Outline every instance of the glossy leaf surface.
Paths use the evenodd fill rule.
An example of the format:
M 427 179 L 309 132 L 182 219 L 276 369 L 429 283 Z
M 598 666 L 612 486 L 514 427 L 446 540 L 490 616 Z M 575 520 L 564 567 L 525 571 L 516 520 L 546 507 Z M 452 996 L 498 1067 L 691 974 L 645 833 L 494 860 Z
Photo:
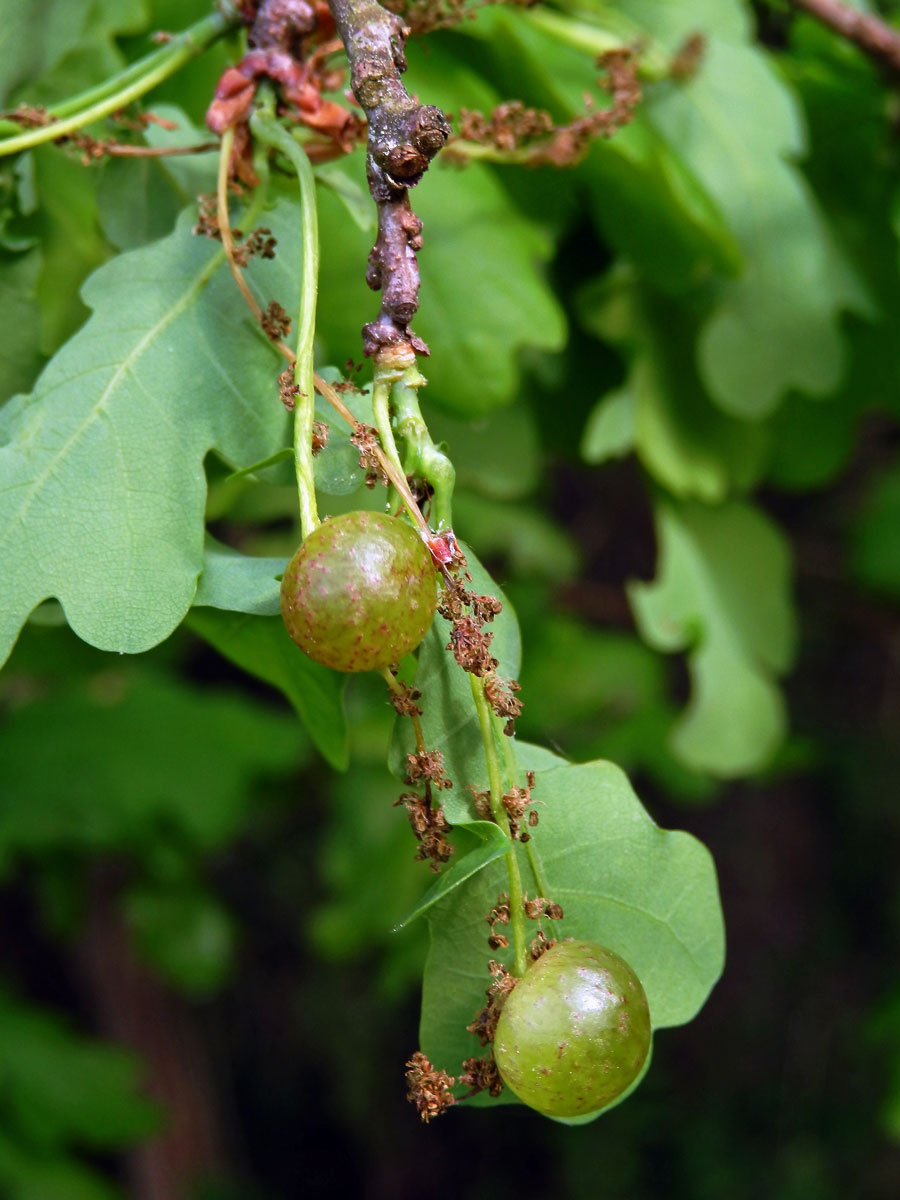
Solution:
M 538 857 L 552 899 L 563 906 L 565 917 L 559 924 L 547 922 L 553 934 L 599 941 L 628 961 L 645 987 L 654 1029 L 680 1024 L 694 1016 L 723 968 L 724 940 L 714 867 L 706 848 L 687 834 L 661 831 L 647 815 L 622 772 L 607 762 L 548 766 L 548 756 L 522 743 L 518 748 L 520 768 L 536 768 L 540 821 L 529 846 Z M 488 949 L 485 918 L 500 893 L 509 889 L 505 863 L 497 860 L 433 908 L 429 918 L 432 941 L 424 982 L 421 1034 L 423 1048 L 434 1063 L 454 1073 L 463 1059 L 479 1052 L 477 1040 L 464 1029 L 481 1006 L 488 982 L 487 959 L 510 954 Z M 527 894 L 540 894 L 523 847 L 516 846 Z
M 43 598 L 58 597 L 75 632 L 98 648 L 133 653 L 156 644 L 170 633 L 191 604 L 202 562 L 203 510 L 206 488 L 202 470 L 203 458 L 212 447 L 236 467 L 268 456 L 286 442 L 286 417 L 273 386 L 279 359 L 257 332 L 214 244 L 190 233 L 194 215 L 187 211 L 172 236 L 114 260 L 92 277 L 83 294 L 96 315 L 45 369 L 33 394 L 7 405 L 0 416 L 0 462 L 3 475 L 0 551 L 11 566 L 0 584 L 0 654 L 5 658 L 24 618 Z M 287 306 L 297 291 L 286 257 L 260 266 L 266 287 L 276 287 Z M 291 210 L 282 207 L 267 216 L 288 244 L 293 230 Z
M 660 550 L 656 583 L 631 585 L 630 597 L 641 634 L 650 645 L 661 651 L 687 650 L 693 690 L 688 706 L 672 737 L 673 750 L 692 767 L 725 777 L 757 769 L 768 761 L 785 732 L 784 702 L 776 681 L 793 660 L 794 618 L 790 600 L 790 562 L 782 536 L 757 510 L 735 502 L 716 509 L 661 502 L 657 514 Z

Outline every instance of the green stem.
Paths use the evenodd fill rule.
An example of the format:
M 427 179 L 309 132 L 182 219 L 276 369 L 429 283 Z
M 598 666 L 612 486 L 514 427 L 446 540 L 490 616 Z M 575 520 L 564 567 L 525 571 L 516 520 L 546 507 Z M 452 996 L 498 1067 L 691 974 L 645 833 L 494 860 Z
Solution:
M 314 348 L 319 258 L 318 226 L 314 178 L 311 165 L 305 152 L 267 110 L 260 108 L 251 116 L 250 127 L 254 135 L 281 152 L 290 160 L 296 171 L 300 187 L 302 270 L 294 379 L 299 391 L 294 413 L 294 456 L 300 511 L 301 530 L 304 538 L 320 524 L 317 510 L 312 442 L 315 405 L 314 374 Z
M 389 367 L 379 362 L 375 362 L 372 400 L 374 421 L 385 453 L 400 474 L 405 477 L 405 473 L 394 438 L 390 415 L 390 399 L 391 389 L 398 375 L 396 368 Z
M 539 895 L 546 899 L 552 899 L 551 891 L 543 869 L 543 865 L 541 861 L 535 845 L 535 840 L 532 836 L 526 844 L 526 851 L 529 862 L 535 877 Z
M 196 23 L 172 39 L 168 45 L 152 53 L 105 82 L 49 109 L 50 115 L 61 118 L 45 126 L 41 126 L 0 141 L 0 155 L 7 155 L 58 139 L 121 109 L 151 90 L 209 47 L 213 42 L 241 23 L 240 18 L 216 12 Z
M 103 82 L 45 109 L 50 117 L 59 119 L 92 107 L 144 75 L 145 71 L 152 69 L 161 61 L 165 61 L 171 53 L 169 45 L 144 57 Z M 0 133 L 16 135 L 22 132 L 21 124 L 13 120 L 3 118 L 0 122 Z M 53 125 L 54 136 L 59 136 L 57 132 L 58 126 Z
M 661 79 L 670 74 L 670 59 L 661 46 L 649 39 L 645 30 L 612 7 L 602 5 L 587 12 L 580 10 L 577 0 L 573 3 L 562 0 L 562 5 L 570 11 L 565 15 L 544 7 L 530 9 L 520 17 L 561 43 L 597 58 L 612 50 L 619 50 L 636 45 L 640 47 L 639 72 L 645 79 Z
M 470 161 L 482 161 L 505 165 L 519 165 L 532 163 L 535 157 L 535 148 L 527 146 L 508 149 L 502 149 L 496 146 L 477 143 L 461 139 L 451 139 L 444 154 L 452 159 L 461 158 Z
M 417 390 L 427 382 L 413 365 L 406 369 L 393 386 L 391 399 L 395 426 L 406 445 L 406 474 L 426 479 L 433 490 L 431 525 L 437 530 L 452 528 L 452 498 L 455 481 L 455 469 L 449 457 L 435 445 L 420 410 Z
M 514 960 L 514 973 L 520 977 L 524 976 L 527 966 L 526 933 L 522 881 L 514 843 L 511 838 L 508 816 L 502 802 L 503 791 L 499 760 L 493 731 L 492 714 L 480 679 L 470 674 L 470 684 L 480 727 L 488 773 L 491 812 L 494 819 L 506 835 L 510 842 L 506 857 L 509 880 L 510 923 L 513 936 Z
M 504 754 L 507 782 L 509 786 L 515 786 L 519 784 L 520 774 L 513 738 L 505 736 L 502 731 L 502 721 L 494 716 L 494 727 Z M 546 898 L 551 898 L 549 886 L 539 855 L 535 846 L 535 840 L 532 836 L 525 844 L 527 856 L 534 875 L 539 895 Z
M 407 510 L 414 525 L 426 540 L 429 535 L 429 529 L 410 491 L 405 477 L 388 458 L 379 443 L 374 449 L 381 468 L 392 484 Z M 327 381 L 316 375 L 314 378 L 316 389 L 356 432 L 361 428 L 359 423 L 334 389 Z
M 410 712 L 409 716 L 413 727 L 417 751 L 420 755 L 426 753 L 426 745 L 422 728 L 418 715 Z M 402 695 L 403 689 L 388 668 L 382 668 L 379 672 L 385 680 L 390 690 L 396 695 Z

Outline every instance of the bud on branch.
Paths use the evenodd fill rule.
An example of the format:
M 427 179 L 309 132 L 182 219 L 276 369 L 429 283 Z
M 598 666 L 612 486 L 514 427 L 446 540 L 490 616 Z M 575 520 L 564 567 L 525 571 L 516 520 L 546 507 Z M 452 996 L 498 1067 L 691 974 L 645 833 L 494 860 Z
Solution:
M 421 246 L 421 223 L 409 206 L 408 189 L 416 185 L 449 136 L 450 126 L 442 111 L 433 105 L 422 105 L 406 91 L 400 76 L 406 68 L 405 43 L 408 32 L 401 19 L 372 0 L 328 0 L 348 55 L 353 93 L 368 118 L 367 175 L 369 189 L 378 211 L 378 235 L 370 255 L 366 278 L 370 287 L 383 293 L 379 318 L 363 327 L 364 353 L 376 357 L 402 352 L 428 354 L 427 346 L 408 328 L 418 307 L 419 274 L 416 255 Z

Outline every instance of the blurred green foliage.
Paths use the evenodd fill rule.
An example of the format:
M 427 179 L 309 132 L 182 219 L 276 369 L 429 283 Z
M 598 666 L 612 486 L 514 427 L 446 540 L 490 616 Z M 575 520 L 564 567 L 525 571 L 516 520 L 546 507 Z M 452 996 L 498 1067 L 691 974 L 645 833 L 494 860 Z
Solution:
M 283 650 L 276 578 L 297 541 L 296 499 L 279 452 L 290 440 L 266 349 L 209 242 L 192 236 L 197 193 L 214 187 L 215 156 L 82 163 L 73 148 L 49 146 L 0 163 L 0 634 L 0 870 L 5 981 L 0 998 L 0 1192 L 14 1200 L 112 1200 L 129 1192 L 116 1152 L 148 1146 L 179 1115 L 147 1100 L 146 1071 L 118 1038 L 80 967 L 100 879 L 114 878 L 112 910 L 132 955 L 195 1031 L 210 1078 L 198 1093 L 229 1146 L 197 1195 L 285 1200 L 303 1194 L 623 1197 L 893 1198 L 900 1175 L 900 1008 L 897 1001 L 898 885 L 900 503 L 897 87 L 857 50 L 785 5 L 732 0 L 565 0 L 548 9 L 495 8 L 409 44 L 409 87 L 454 114 L 515 98 L 569 121 L 597 91 L 599 38 L 643 45 L 644 97 L 634 122 L 563 170 L 436 162 L 413 199 L 425 223 L 419 332 L 431 345 L 425 415 L 457 465 L 456 528 L 511 600 L 494 642 L 523 684 L 520 730 L 547 771 L 548 835 L 588 803 L 579 783 L 606 757 L 632 774 L 654 818 L 704 836 L 719 862 L 733 961 L 708 1010 L 685 1032 L 656 1039 L 653 1069 L 635 1098 L 591 1130 L 563 1130 L 518 1111 L 456 1113 L 424 1131 L 403 1104 L 401 1079 L 427 947 L 426 921 L 394 927 L 437 900 L 424 1015 L 425 1040 L 458 1042 L 440 1023 L 485 983 L 458 947 L 502 885 L 489 833 L 454 792 L 457 870 L 431 895 L 384 760 L 403 753 L 379 680 L 342 680 Z M 208 12 L 207 0 L 0 2 L 1 104 L 57 102 L 146 53 L 151 30 L 180 28 Z M 370 240 L 360 155 L 322 170 L 318 364 L 359 356 L 359 328 L 375 311 L 362 277 Z M 199 140 L 206 103 L 237 42 L 226 38 L 147 100 L 176 129 L 147 128 L 152 145 Z M 258 294 L 295 308 L 300 255 L 295 202 L 280 181 L 262 221 L 278 236 L 278 258 L 249 272 Z M 337 433 L 316 469 L 326 512 L 382 504 L 365 487 L 349 440 Z M 680 978 L 650 938 L 645 969 L 676 1009 Z M 665 867 L 639 851 L 622 896 L 660 889 Z M 451 680 L 440 629 L 421 651 L 419 681 Z M 693 929 L 708 986 L 719 934 L 711 917 Z M 670 57 L 697 31 L 705 41 L 693 73 L 673 76 Z M 453 730 L 453 755 L 473 762 L 472 730 Z M 109 962 L 107 988 L 116 1005 L 121 965 Z M 586 870 L 570 902 L 590 905 Z M 645 824 L 636 840 L 674 839 Z M 470 1164 L 445 1179 L 438 1160 Z

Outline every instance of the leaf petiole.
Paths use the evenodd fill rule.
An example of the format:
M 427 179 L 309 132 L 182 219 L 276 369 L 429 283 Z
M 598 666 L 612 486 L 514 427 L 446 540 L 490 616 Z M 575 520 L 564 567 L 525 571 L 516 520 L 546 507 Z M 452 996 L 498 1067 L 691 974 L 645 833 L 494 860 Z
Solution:
M 425 540 L 430 536 L 430 531 L 410 490 L 405 477 L 385 453 L 381 445 L 376 445 L 374 452 L 385 474 L 394 486 L 414 523 Z M 345 404 L 333 386 L 317 374 L 314 377 L 315 388 L 355 431 L 362 427 Z
M 103 83 L 49 108 L 47 113 L 54 119 L 49 123 L 0 140 L 0 156 L 11 154 L 59 139 L 128 105 L 167 79 L 193 58 L 205 51 L 213 42 L 242 23 L 242 19 L 237 15 L 226 16 L 219 12 L 215 12 L 176 35 L 165 47 L 153 52 Z M 16 122 L 3 122 L 6 127 L 20 128 Z
M 510 787 L 519 784 L 520 772 L 513 739 L 502 734 L 500 720 L 494 716 L 494 725 L 500 734 L 499 741 L 503 748 L 506 772 L 506 778 Z M 539 895 L 546 898 L 551 898 L 551 891 L 543 868 L 543 864 L 536 848 L 534 838 L 530 838 L 526 843 L 526 852 L 536 883 Z
M 418 716 L 415 712 L 409 712 L 409 716 L 413 727 L 417 753 L 424 755 L 427 750 L 421 723 Z M 401 686 L 388 668 L 382 668 L 379 672 L 384 679 L 392 693 L 396 695 L 403 695 L 403 690 Z
M 406 443 L 406 474 L 422 477 L 433 489 L 431 524 L 438 531 L 452 528 L 451 504 L 455 478 L 455 469 L 449 457 L 434 443 L 419 406 L 418 389 L 427 382 L 414 364 L 405 370 L 392 386 L 391 402 L 396 430 Z
M 404 479 L 407 473 L 403 468 L 394 437 L 391 420 L 390 404 L 391 388 L 398 375 L 397 368 L 376 360 L 374 370 L 372 397 L 373 416 L 384 453 Z
M 524 976 L 527 966 L 526 937 L 523 888 L 518 860 L 515 851 L 515 843 L 511 840 L 508 815 L 502 803 L 503 790 L 499 760 L 494 735 L 491 710 L 480 678 L 470 674 L 470 683 L 480 728 L 488 772 L 490 803 L 493 819 L 509 839 L 509 847 L 506 853 L 506 860 L 509 879 L 509 894 L 510 924 L 513 936 L 514 962 L 514 973 L 520 977 Z
M 287 157 L 296 171 L 300 188 L 302 270 L 297 331 L 296 355 L 293 365 L 295 383 L 298 389 L 294 417 L 294 458 L 300 508 L 301 529 L 304 538 L 320 524 L 317 510 L 312 445 L 315 398 L 314 369 L 314 343 L 318 282 L 319 252 L 318 225 L 315 190 L 315 180 L 308 157 L 301 147 L 265 108 L 258 108 L 251 117 L 250 126 L 254 135 Z
M 640 46 L 640 75 L 647 80 L 663 79 L 671 73 L 671 59 L 660 44 L 649 39 L 644 29 L 618 10 L 604 4 L 587 11 L 581 8 L 578 0 L 563 0 L 564 13 L 542 7 L 529 9 L 521 18 L 561 43 L 597 58 L 609 52 L 632 46 Z

